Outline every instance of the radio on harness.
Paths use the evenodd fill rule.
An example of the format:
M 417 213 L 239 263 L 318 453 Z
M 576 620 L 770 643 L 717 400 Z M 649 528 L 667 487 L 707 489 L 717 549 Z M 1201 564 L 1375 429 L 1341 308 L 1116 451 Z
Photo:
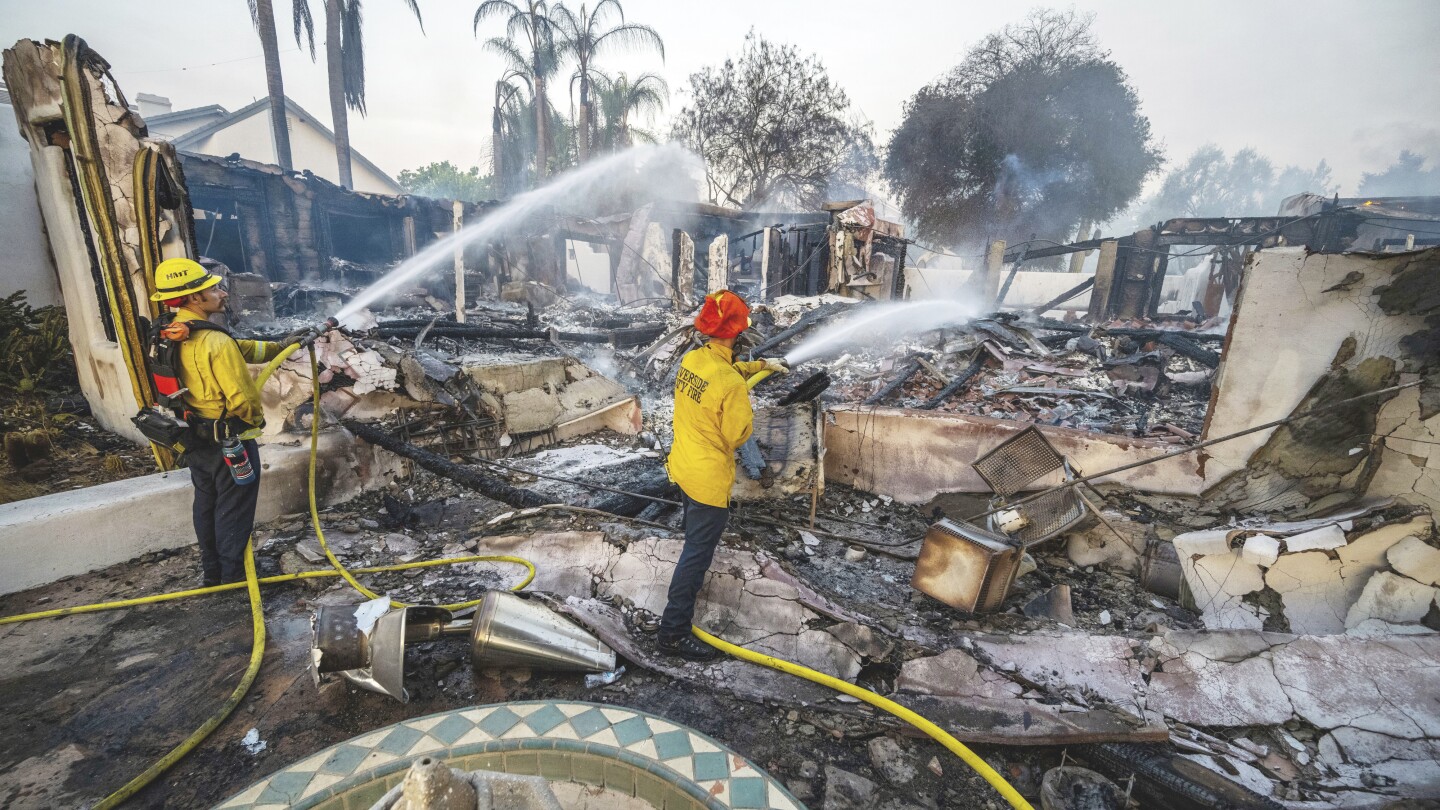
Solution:
M 156 321 L 149 331 L 149 350 L 145 358 L 147 370 L 156 394 L 156 402 L 150 406 L 141 408 L 131 421 L 148 440 L 182 454 L 192 434 L 189 420 L 193 417 L 186 408 L 183 396 L 188 389 L 181 386 L 179 376 L 181 344 L 189 337 L 192 331 L 211 329 L 226 332 L 222 327 L 204 320 L 174 321 L 171 314 Z

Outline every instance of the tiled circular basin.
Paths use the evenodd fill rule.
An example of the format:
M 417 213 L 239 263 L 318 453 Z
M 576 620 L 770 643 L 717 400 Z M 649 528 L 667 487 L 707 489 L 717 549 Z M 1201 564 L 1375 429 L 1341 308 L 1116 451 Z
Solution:
M 753 808 L 804 810 L 771 776 L 709 736 L 656 716 L 626 708 L 581 702 L 533 701 L 461 709 L 417 718 L 381 728 L 323 750 L 252 785 L 218 805 L 216 810 L 366 810 L 402 779 L 411 762 L 422 755 L 444 760 L 452 767 L 468 771 L 487 770 L 544 777 L 557 785 L 590 785 L 642 800 L 658 810 Z

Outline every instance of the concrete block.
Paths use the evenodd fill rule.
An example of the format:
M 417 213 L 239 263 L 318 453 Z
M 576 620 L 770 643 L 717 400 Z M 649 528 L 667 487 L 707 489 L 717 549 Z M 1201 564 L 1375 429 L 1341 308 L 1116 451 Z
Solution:
M 1264 567 L 1268 567 L 1275 563 L 1278 558 L 1280 549 L 1280 543 L 1278 539 L 1265 535 L 1251 535 L 1245 542 L 1242 548 L 1241 558 L 1246 561 Z
M 1347 583 L 1340 575 L 1342 564 L 1319 550 L 1281 556 L 1265 575 L 1265 583 L 1280 595 L 1291 631 L 1300 634 L 1322 634 L 1343 633 L 1345 629 L 1345 618 L 1354 600 Z
M 1370 618 L 1396 624 L 1418 623 L 1429 611 L 1440 592 L 1436 588 L 1388 571 L 1382 571 L 1371 577 L 1360 597 L 1350 609 L 1346 617 L 1345 624 L 1347 628 L 1353 628 Z
M 192 492 L 188 470 L 154 474 L 0 505 L 0 549 L 7 561 L 0 569 L 0 594 L 11 593 L 128 561 L 151 552 L 188 546 L 196 542 L 191 518 Z M 365 491 L 382 485 L 403 469 L 403 462 L 388 452 L 354 442 L 345 432 L 333 431 L 321 435 L 320 453 L 321 467 L 317 472 L 322 506 L 345 501 Z M 308 442 L 290 446 L 267 444 L 260 447 L 261 476 L 257 523 L 307 510 Z
M 1230 550 L 1229 540 L 1234 531 L 1226 529 L 1212 529 L 1183 533 L 1177 536 L 1172 540 L 1177 552 L 1182 558 L 1189 557 L 1228 554 Z
M 1403 539 L 1387 551 L 1387 560 L 1397 572 L 1426 585 L 1440 585 L 1440 550 L 1425 543 L 1417 537 L 1411 536 Z
M 1018 683 L 988 669 L 981 670 L 976 659 L 960 650 L 952 649 L 930 657 L 914 659 L 903 664 L 895 685 L 896 691 L 931 695 L 1001 699 L 1020 696 L 1024 690 Z
M 1287 550 L 1293 553 L 1303 551 L 1336 549 L 1346 545 L 1346 536 L 1339 526 L 1334 524 L 1292 536 L 1285 540 Z

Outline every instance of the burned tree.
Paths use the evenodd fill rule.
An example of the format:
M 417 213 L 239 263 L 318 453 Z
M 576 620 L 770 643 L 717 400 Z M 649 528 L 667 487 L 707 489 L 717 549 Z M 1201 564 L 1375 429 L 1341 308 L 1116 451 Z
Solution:
M 680 111 L 671 136 L 690 147 L 705 160 L 710 195 L 714 202 L 750 208 L 768 200 L 817 208 L 834 182 L 859 182 L 877 165 L 869 131 L 847 120 L 850 103 L 846 92 L 834 84 L 816 56 L 801 57 L 795 46 L 775 44 L 751 31 L 739 61 L 727 60 L 721 67 L 706 67 L 690 77 L 691 104 Z
M 907 103 L 904 119 L 890 141 L 884 172 L 922 238 L 953 246 L 1005 239 L 1012 244 L 1032 238 L 1064 243 L 1082 222 L 1104 221 L 1125 207 L 1139 192 L 1144 179 L 1159 167 L 1161 156 L 1125 72 L 1094 44 L 1088 18 L 1069 13 L 1039 11 L 1023 22 L 986 37 L 944 79 L 923 88 Z

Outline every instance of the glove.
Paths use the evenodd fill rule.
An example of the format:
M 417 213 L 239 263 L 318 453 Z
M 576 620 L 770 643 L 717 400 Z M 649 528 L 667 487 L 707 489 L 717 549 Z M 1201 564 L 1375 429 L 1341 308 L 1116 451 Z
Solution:
M 281 340 L 281 346 L 292 346 L 298 344 L 304 345 L 312 342 L 317 337 L 316 330 L 312 327 L 306 327 L 290 333 Z
M 779 374 L 786 374 L 790 373 L 790 369 L 781 359 L 767 358 L 764 361 L 764 368 L 768 371 Z

